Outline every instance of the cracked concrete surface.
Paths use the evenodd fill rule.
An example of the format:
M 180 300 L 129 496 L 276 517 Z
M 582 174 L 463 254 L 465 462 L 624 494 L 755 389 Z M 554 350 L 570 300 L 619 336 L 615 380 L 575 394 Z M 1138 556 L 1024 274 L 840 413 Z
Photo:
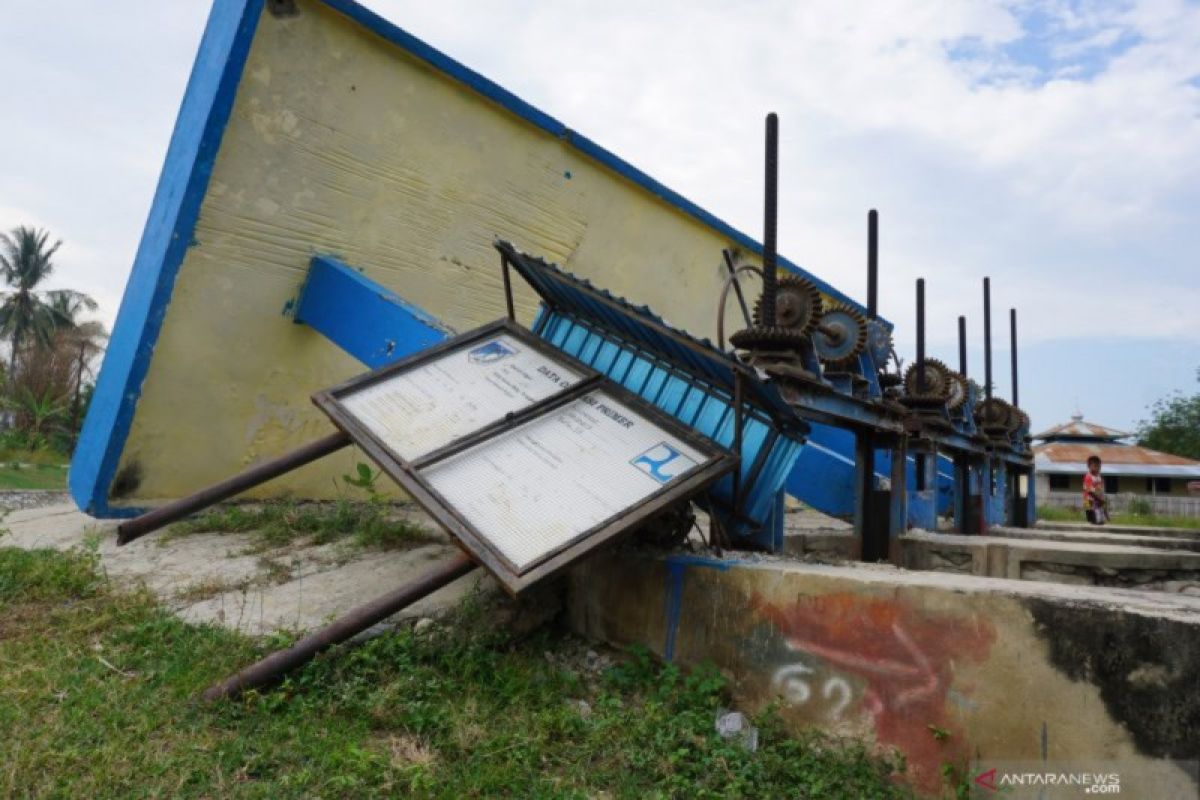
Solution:
M 263 551 L 250 533 L 198 533 L 167 538 L 162 530 L 119 548 L 116 544 L 116 522 L 97 520 L 76 510 L 72 504 L 61 503 L 38 508 L 14 511 L 3 519 L 0 546 L 33 549 L 96 548 L 102 570 L 113 580 L 126 585 L 143 585 L 185 620 L 198 623 L 214 623 L 252 635 L 312 629 L 415 578 L 438 561 L 458 551 L 448 538 L 400 550 L 368 550 L 343 542 L 314 546 L 295 544 Z M 476 587 L 495 589 L 495 581 L 478 569 L 397 614 L 393 620 L 433 616 L 453 606 Z M 431 521 L 423 527 L 437 530 Z

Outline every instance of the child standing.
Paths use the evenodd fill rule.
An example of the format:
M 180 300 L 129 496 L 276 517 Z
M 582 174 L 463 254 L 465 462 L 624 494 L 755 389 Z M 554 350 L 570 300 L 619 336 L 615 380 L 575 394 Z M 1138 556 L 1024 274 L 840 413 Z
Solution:
M 1100 473 L 1101 469 L 1101 459 L 1095 455 L 1091 455 L 1087 460 L 1088 471 L 1085 475 L 1083 481 L 1083 502 L 1087 521 L 1095 525 L 1104 525 L 1108 520 L 1104 490 L 1104 482 Z

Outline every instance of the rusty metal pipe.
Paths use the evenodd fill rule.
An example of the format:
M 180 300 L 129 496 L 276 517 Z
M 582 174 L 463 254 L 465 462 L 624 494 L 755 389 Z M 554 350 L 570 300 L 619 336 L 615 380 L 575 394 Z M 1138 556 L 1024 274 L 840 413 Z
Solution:
M 343 642 L 473 570 L 477 565 L 464 553 L 460 553 L 438 564 L 423 575 L 403 586 L 351 611 L 331 624 L 305 637 L 287 649 L 277 651 L 203 692 L 202 699 L 209 702 L 234 697 L 245 691 L 265 686 L 306 663 L 323 650 Z
M 872 319 L 876 319 L 878 312 L 878 212 L 873 209 L 868 212 L 868 271 L 867 298 L 868 316 Z
M 778 116 L 772 112 L 766 116 L 766 139 L 763 265 L 762 310 L 762 325 L 770 327 L 776 323 L 777 255 L 778 177 Z
M 1011 343 L 1010 341 L 1011 363 L 1012 405 L 1019 408 L 1018 366 L 1017 339 L 1017 311 L 1013 307 L 1010 311 L 1010 329 Z
M 959 372 L 964 378 L 967 377 L 967 341 L 966 316 L 958 316 L 958 323 L 959 351 Z
M 255 466 L 248 470 L 186 497 L 174 501 L 123 523 L 118 528 L 118 544 L 123 545 L 198 511 L 222 501 L 349 445 L 352 440 L 344 432 L 338 431 L 274 459 Z
M 984 277 L 983 284 L 984 340 L 985 392 L 986 399 L 990 401 L 992 397 L 992 360 L 991 337 L 991 317 L 990 278 Z
M 918 391 L 924 391 L 926 387 L 925 330 L 925 281 L 922 277 L 916 280 L 916 325 L 917 345 L 916 368 L 916 379 Z

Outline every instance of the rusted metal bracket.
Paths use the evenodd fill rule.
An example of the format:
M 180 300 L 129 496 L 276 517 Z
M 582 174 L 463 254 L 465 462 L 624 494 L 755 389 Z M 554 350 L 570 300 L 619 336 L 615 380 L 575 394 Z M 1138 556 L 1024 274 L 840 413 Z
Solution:
M 245 691 L 262 687 L 274 682 L 284 674 L 310 661 L 320 652 L 345 641 L 475 569 L 476 565 L 468 555 L 461 552 L 437 565 L 428 572 L 403 586 L 351 611 L 331 624 L 305 637 L 291 647 L 273 653 L 203 692 L 202 699 L 212 701 L 235 697 Z
M 118 545 L 124 545 L 193 513 L 213 505 L 347 446 L 352 442 L 346 433 L 338 431 L 197 492 L 146 513 L 118 526 Z

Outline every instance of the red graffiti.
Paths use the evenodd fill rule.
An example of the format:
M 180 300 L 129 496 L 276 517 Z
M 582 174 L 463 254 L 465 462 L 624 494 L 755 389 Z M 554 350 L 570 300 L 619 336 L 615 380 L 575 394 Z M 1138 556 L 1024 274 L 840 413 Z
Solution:
M 754 608 L 780 630 L 790 649 L 820 658 L 829 668 L 858 677 L 865 685 L 859 703 L 873 718 L 877 741 L 898 748 L 908 759 L 910 780 L 922 791 L 936 791 L 940 784 L 940 766 L 945 762 L 960 764 L 968 753 L 968 743 L 951 722 L 946 704 L 955 662 L 982 662 L 987 657 L 996 635 L 990 623 L 979 615 L 957 616 L 924 612 L 899 599 L 868 599 L 851 593 L 804 597 L 786 609 L 754 597 Z

